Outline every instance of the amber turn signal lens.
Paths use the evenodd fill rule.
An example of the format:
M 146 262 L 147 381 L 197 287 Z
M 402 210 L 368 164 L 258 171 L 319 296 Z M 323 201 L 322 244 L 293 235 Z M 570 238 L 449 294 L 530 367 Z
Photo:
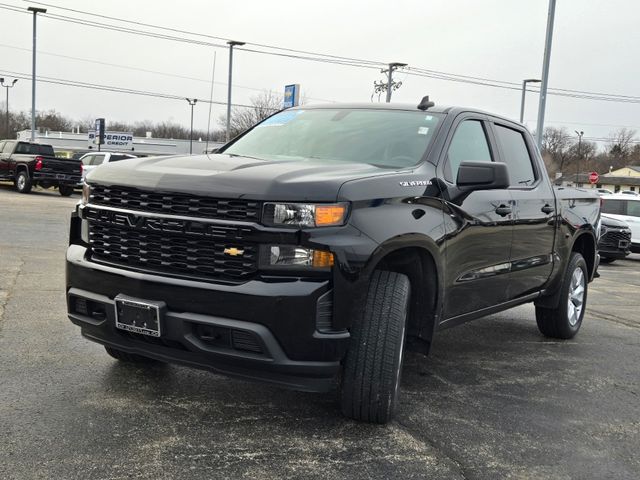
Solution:
M 325 226 L 340 225 L 343 223 L 346 212 L 346 205 L 317 205 L 315 211 L 315 220 L 316 226 Z
M 315 250 L 313 252 L 313 267 L 332 267 L 334 264 L 334 257 L 333 253 L 325 251 Z

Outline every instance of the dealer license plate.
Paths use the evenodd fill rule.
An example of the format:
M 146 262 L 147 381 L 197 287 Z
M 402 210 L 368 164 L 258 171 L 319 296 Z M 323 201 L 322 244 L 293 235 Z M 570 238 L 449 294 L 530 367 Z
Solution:
M 135 299 L 121 295 L 115 296 L 116 314 L 116 328 L 127 331 L 157 337 L 161 337 L 161 309 L 163 302 L 153 302 Z

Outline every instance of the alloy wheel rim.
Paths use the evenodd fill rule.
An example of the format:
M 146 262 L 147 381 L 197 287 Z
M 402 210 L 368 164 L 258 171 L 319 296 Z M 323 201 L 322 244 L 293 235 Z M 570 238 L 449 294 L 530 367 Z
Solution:
M 21 191 L 24 187 L 26 182 L 24 176 L 22 175 L 18 177 L 18 187 Z
M 585 277 L 583 271 L 580 267 L 577 267 L 572 274 L 569 290 L 569 297 L 567 303 L 567 311 L 569 323 L 572 327 L 576 325 L 580 319 L 584 307 L 585 285 Z

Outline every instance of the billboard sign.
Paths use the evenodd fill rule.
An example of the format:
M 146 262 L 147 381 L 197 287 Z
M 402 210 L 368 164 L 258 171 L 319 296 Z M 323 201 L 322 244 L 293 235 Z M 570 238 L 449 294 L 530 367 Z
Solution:
M 104 144 L 105 128 L 105 118 L 99 118 L 95 120 L 94 131 L 94 144 L 99 145 Z
M 285 86 L 284 97 L 283 108 L 290 108 L 299 105 L 299 100 L 300 84 L 292 84 Z
M 103 140 L 101 144 L 104 145 L 107 149 L 124 150 L 133 150 L 133 133 L 129 132 L 103 132 Z M 98 142 L 96 130 L 90 130 L 88 133 L 88 144 L 89 148 L 93 148 Z

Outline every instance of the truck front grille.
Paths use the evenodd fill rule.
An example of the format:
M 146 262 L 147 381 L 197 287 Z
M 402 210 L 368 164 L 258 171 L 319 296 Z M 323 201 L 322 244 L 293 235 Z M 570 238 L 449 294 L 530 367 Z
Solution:
M 245 245 L 222 239 L 200 237 L 181 233 L 175 234 L 166 232 L 158 233 L 132 227 L 89 221 L 89 238 L 93 260 L 131 269 L 174 276 L 207 280 L 219 280 L 237 282 L 247 280 L 257 272 L 257 248 L 253 245 Z
M 599 248 L 611 248 L 618 249 L 621 241 L 626 242 L 626 245 L 630 245 L 631 240 L 631 236 L 630 232 L 624 232 L 620 230 L 607 230 L 601 237 L 599 243 Z
M 147 191 L 131 187 L 91 185 L 90 204 L 134 210 L 142 212 L 167 214 L 212 219 L 235 220 L 254 222 L 259 221 L 261 204 L 257 201 L 233 199 L 223 199 L 182 193 Z

